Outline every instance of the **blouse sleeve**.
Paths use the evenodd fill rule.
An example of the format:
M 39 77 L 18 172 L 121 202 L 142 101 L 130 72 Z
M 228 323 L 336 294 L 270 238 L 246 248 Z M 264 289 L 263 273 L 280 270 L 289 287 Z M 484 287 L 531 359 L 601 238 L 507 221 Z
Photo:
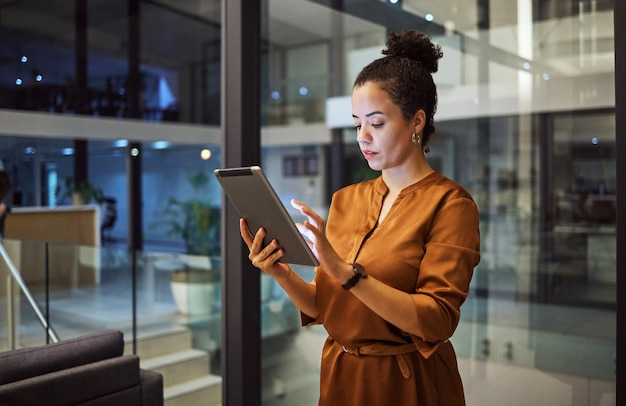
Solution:
M 436 350 L 438 346 L 453 335 L 460 317 L 460 307 L 467 297 L 474 267 L 480 262 L 480 244 L 478 211 L 474 202 L 467 198 L 457 198 L 444 204 L 434 216 L 432 225 L 425 244 L 425 252 L 420 267 L 416 285 L 416 293 L 413 297 L 417 318 L 418 327 L 420 334 L 411 337 L 422 354 L 426 359 Z

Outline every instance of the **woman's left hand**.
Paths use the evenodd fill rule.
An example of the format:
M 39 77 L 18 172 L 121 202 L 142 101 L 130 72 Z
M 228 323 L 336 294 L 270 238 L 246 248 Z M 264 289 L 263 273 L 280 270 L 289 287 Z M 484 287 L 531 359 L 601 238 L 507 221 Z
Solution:
M 307 205 L 297 200 L 291 199 L 291 206 L 300 211 L 308 219 L 303 223 L 297 223 L 296 225 L 301 234 L 305 237 L 310 248 L 320 263 L 320 268 L 338 279 L 342 276 L 339 272 L 346 264 L 335 251 L 328 240 L 325 235 L 325 220 L 320 216 Z

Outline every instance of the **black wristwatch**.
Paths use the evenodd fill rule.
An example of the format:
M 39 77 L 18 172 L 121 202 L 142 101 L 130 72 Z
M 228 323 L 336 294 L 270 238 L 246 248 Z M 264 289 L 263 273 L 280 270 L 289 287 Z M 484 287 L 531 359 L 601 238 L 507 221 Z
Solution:
M 356 285 L 360 279 L 365 278 L 367 278 L 367 273 L 363 267 L 359 264 L 355 262 L 352 266 L 354 274 L 355 275 L 344 284 L 341 285 L 343 289 L 347 291 Z

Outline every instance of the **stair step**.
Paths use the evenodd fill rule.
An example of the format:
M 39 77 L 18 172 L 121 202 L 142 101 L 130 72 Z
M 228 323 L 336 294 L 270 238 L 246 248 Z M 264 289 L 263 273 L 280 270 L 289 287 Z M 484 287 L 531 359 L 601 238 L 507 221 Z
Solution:
M 204 406 L 209 405 L 221 406 L 222 377 L 215 375 L 208 375 L 169 387 L 164 389 L 164 396 L 165 406 L 189 406 L 200 405 Z
M 193 348 L 193 333 L 189 328 L 180 325 L 175 327 L 170 326 L 167 330 L 155 330 L 139 333 L 137 339 L 137 355 L 139 355 L 141 368 L 161 373 L 163 377 L 165 406 L 184 406 L 205 405 L 221 406 L 222 377 L 210 374 L 210 356 L 208 352 Z M 125 343 L 125 353 L 132 353 L 132 341 Z
M 176 353 L 191 348 L 192 344 L 192 334 L 190 330 L 182 326 L 170 327 L 167 331 L 162 331 L 143 333 L 138 334 L 137 341 L 137 355 L 142 359 L 147 359 L 172 353 Z M 125 353 L 130 355 L 133 351 L 133 347 L 132 340 L 128 340 L 125 344 Z
M 155 371 L 162 374 L 165 388 L 179 384 L 183 382 L 201 377 L 210 373 L 210 363 L 209 354 L 205 351 L 189 348 L 189 349 L 156 357 L 140 360 L 141 368 Z

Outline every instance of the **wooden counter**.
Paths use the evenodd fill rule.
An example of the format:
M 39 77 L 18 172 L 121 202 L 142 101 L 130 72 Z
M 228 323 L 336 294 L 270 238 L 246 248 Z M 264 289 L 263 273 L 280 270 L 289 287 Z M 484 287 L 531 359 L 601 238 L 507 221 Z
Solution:
M 42 288 L 45 282 L 46 256 L 48 265 L 51 288 L 77 288 L 83 286 L 91 286 L 100 282 L 100 207 L 96 205 L 83 205 L 84 206 L 34 207 L 14 208 L 7 217 L 4 243 L 12 258 L 31 290 L 36 291 Z
M 12 212 L 6 217 L 5 237 L 11 239 L 74 243 L 79 245 L 94 246 L 100 246 L 100 207 L 96 205 L 84 205 L 78 206 L 38 207 L 27 207 L 13 208 Z

